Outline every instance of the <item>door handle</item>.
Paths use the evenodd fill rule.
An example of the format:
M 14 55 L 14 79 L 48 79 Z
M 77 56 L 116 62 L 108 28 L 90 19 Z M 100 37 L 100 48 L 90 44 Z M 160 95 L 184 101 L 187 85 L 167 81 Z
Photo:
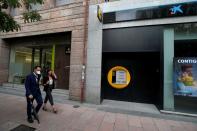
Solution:
M 70 66 L 66 66 L 64 67 L 65 69 L 70 68 Z

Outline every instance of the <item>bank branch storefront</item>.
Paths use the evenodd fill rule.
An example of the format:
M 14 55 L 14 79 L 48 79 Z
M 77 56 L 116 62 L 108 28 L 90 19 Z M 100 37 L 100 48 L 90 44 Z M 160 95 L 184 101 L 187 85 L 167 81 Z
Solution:
M 91 6 L 89 16 L 89 21 L 94 19 L 94 23 L 89 23 L 88 47 L 87 54 L 92 56 L 87 58 L 87 65 L 86 98 L 91 98 L 90 102 L 102 102 L 103 99 L 122 101 L 154 104 L 161 110 L 168 111 L 189 113 L 196 114 L 197 112 L 197 54 L 197 1 L 189 1 L 184 0 L 176 2 L 171 1 L 147 2 L 140 3 L 140 1 L 135 3 L 126 0 L 124 1 L 113 2 L 95 6 Z M 92 78 L 92 72 L 94 69 L 94 78 Z M 91 78 L 91 80 L 96 82 L 91 83 L 88 78 Z M 92 41 L 93 37 L 97 41 Z M 98 14 L 94 13 L 96 12 L 101 12 Z

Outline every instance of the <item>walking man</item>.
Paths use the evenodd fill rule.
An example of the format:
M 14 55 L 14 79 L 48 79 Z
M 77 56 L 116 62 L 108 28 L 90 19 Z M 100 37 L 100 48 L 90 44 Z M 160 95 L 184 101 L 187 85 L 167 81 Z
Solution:
M 27 120 L 29 123 L 33 123 L 31 108 L 32 110 L 32 104 L 34 100 L 35 99 L 37 103 L 36 110 L 37 114 L 38 113 L 43 103 L 43 101 L 41 93 L 39 86 L 39 82 L 41 73 L 41 67 L 39 66 L 35 66 L 34 69 L 33 73 L 29 74 L 26 78 L 25 85 L 26 92 L 27 108 Z

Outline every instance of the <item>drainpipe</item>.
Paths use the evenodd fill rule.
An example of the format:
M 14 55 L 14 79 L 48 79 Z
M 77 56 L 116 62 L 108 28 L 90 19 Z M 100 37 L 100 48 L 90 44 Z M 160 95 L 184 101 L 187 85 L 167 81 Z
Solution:
M 82 75 L 81 82 L 81 96 L 80 100 L 82 104 L 84 102 L 85 86 L 85 78 L 86 62 L 86 57 L 87 41 L 87 32 L 88 16 L 88 12 L 89 2 L 88 0 L 84 0 L 83 4 L 85 8 L 84 21 L 84 37 L 83 42 L 84 46 L 83 51 L 84 49 L 83 53 L 82 62 L 83 66 L 82 64 L 82 72 L 81 77 Z

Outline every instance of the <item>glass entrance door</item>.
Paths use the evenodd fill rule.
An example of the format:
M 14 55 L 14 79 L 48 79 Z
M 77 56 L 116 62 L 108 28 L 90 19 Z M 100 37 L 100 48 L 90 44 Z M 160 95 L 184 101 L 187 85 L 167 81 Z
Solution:
M 31 72 L 32 60 L 32 50 L 31 48 L 21 47 L 12 47 L 10 57 L 9 74 L 9 79 L 8 81 L 12 83 L 19 84 L 23 84 L 26 76 Z
M 50 69 L 52 60 L 51 58 L 52 46 L 50 48 L 50 46 L 46 48 L 47 47 L 29 47 L 20 46 L 16 47 L 13 47 L 10 56 L 9 80 L 9 82 L 19 84 L 24 84 L 25 78 L 27 75 L 33 71 L 34 66 L 40 66 L 44 69 Z
M 42 76 L 43 74 L 43 77 L 47 76 L 47 70 L 50 69 L 54 70 L 58 78 L 56 81 L 56 88 L 61 89 L 68 89 L 69 87 L 69 80 L 70 62 L 70 51 L 69 53 L 70 46 L 64 45 L 54 45 L 49 47 L 45 47 L 33 48 L 32 51 L 32 68 L 37 65 L 40 65 L 43 71 Z
M 41 58 L 40 53 L 41 49 L 32 48 L 32 71 L 33 71 L 34 66 L 40 65 L 40 56 Z
M 56 88 L 61 89 L 68 89 L 69 85 L 69 81 L 70 63 L 70 45 L 51 45 L 47 46 L 26 46 L 28 47 L 23 46 L 19 46 L 13 47 L 10 56 L 10 67 L 9 82 L 14 83 L 20 84 L 24 84 L 26 76 L 33 71 L 34 66 L 40 66 L 43 70 L 43 76 L 47 76 L 46 72 L 49 68 L 50 69 L 54 70 L 58 78 L 56 82 Z

